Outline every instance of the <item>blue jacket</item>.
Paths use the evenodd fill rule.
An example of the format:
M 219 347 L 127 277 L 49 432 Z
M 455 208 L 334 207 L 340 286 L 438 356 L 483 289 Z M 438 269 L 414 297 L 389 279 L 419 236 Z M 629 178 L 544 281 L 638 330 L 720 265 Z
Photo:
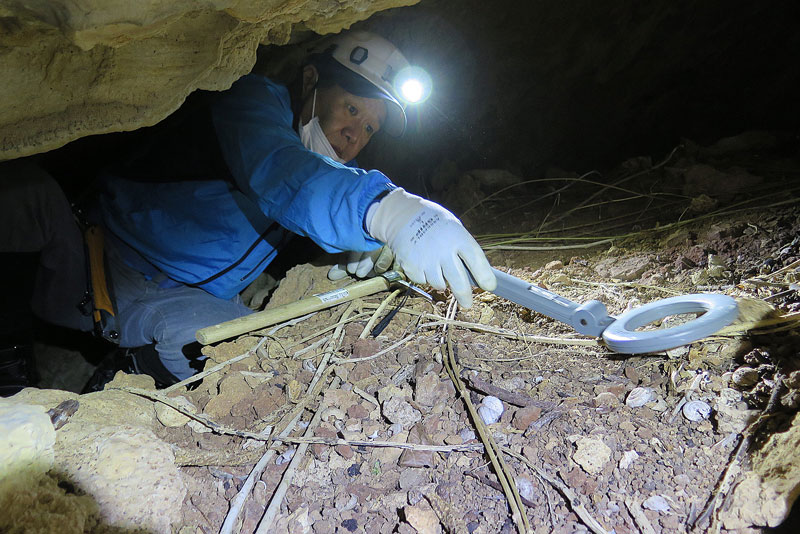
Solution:
M 100 207 L 104 224 L 115 239 L 123 243 L 125 262 L 151 277 L 166 275 L 171 281 L 199 287 L 221 298 L 230 299 L 254 280 L 275 257 L 290 232 L 309 237 L 328 252 L 375 250 L 380 244 L 366 233 L 364 220 L 368 205 L 395 187 L 383 173 L 348 167 L 305 149 L 292 126 L 293 117 L 287 88 L 261 76 L 249 74 L 235 83 L 230 90 L 211 96 L 209 107 L 215 140 L 226 170 L 201 163 L 203 155 L 170 158 L 186 173 L 180 179 L 163 176 L 153 181 L 144 171 L 105 172 Z M 144 153 L 139 158 L 146 164 L 159 161 Z M 193 132 L 184 128 L 185 138 L 191 140 Z

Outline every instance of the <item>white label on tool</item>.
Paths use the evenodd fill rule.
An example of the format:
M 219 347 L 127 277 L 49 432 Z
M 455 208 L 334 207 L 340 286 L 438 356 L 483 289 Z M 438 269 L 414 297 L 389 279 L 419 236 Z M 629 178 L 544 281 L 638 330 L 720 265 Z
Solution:
M 320 299 L 322 303 L 327 303 L 336 301 L 341 300 L 349 296 L 349 292 L 345 289 L 339 289 L 316 295 Z

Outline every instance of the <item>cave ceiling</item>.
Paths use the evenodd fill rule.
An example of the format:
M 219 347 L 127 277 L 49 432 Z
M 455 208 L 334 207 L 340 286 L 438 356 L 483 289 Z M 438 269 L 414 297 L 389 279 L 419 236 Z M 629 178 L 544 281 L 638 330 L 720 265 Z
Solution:
M 4 77 L 0 89 L 0 161 L 52 150 L 78 138 L 96 134 L 125 131 L 155 124 L 171 113 L 196 89 L 223 90 L 252 69 L 259 44 L 286 44 L 297 26 L 322 34 L 337 32 L 386 8 L 412 4 L 417 0 L 159 0 L 133 3 L 127 0 L 35 0 L 31 1 L 1 0 L 0 5 L 0 61 Z
M 258 56 L 269 59 L 289 53 L 302 40 L 354 26 L 378 31 L 396 43 L 412 61 L 430 71 L 435 89 L 430 101 L 409 111 L 410 133 L 400 140 L 378 139 L 368 147 L 359 163 L 380 167 L 401 184 L 409 174 L 427 173 L 442 159 L 466 168 L 505 168 L 522 175 L 555 164 L 581 171 L 639 154 L 662 155 L 684 137 L 706 143 L 747 130 L 797 130 L 800 104 L 794 93 L 800 81 L 800 35 L 792 27 L 800 12 L 795 2 L 683 2 L 616 0 L 612 2 L 534 2 L 459 0 L 219 1 L 85 2 L 0 0 L 0 61 L 5 75 L 0 90 L 0 160 L 45 152 L 90 135 L 131 130 L 156 123 L 174 111 L 194 89 L 223 90 L 252 69 Z

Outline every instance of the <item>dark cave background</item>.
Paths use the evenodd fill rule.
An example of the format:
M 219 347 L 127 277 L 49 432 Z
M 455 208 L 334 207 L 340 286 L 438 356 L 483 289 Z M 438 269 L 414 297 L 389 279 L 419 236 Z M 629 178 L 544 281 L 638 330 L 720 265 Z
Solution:
M 748 130 L 778 130 L 796 135 L 800 113 L 798 90 L 800 79 L 800 3 L 728 1 L 638 2 L 633 0 L 550 2 L 485 2 L 474 0 L 424 0 L 416 6 L 382 12 L 360 25 L 385 35 L 402 49 L 411 62 L 426 68 L 433 77 L 434 91 L 429 101 L 409 111 L 409 132 L 401 140 L 381 139 L 369 146 L 360 161 L 364 166 L 381 168 L 398 183 L 425 190 L 436 165 L 444 159 L 455 162 L 458 169 L 503 168 L 525 178 L 542 175 L 550 166 L 576 172 L 608 168 L 638 154 L 660 159 L 685 138 L 704 146 Z
M 779 130 L 789 152 L 797 154 L 800 101 L 797 96 L 800 79 L 800 3 L 785 1 L 654 1 L 616 0 L 612 2 L 577 0 L 568 2 L 532 1 L 423 0 L 415 6 L 384 11 L 353 27 L 379 32 L 400 47 L 411 62 L 425 68 L 433 78 L 434 91 L 429 101 L 408 110 L 409 128 L 402 139 L 377 136 L 358 158 L 361 167 L 381 169 L 399 185 L 435 199 L 443 183 L 470 169 L 504 169 L 528 180 L 555 168 L 578 173 L 608 169 L 633 156 L 649 156 L 658 161 L 685 138 L 703 145 L 750 130 Z M 45 166 L 64 184 L 68 192 L 81 190 L 97 169 L 122 154 L 134 133 L 89 136 L 43 156 Z M 298 27 L 287 47 L 261 47 L 259 63 L 267 71 L 285 69 L 315 35 Z

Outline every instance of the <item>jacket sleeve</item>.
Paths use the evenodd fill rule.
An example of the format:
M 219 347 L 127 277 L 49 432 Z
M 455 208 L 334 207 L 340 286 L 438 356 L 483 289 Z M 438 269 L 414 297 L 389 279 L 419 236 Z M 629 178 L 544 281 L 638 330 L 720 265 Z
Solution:
M 328 252 L 373 250 L 381 244 L 367 234 L 364 227 L 365 214 L 370 204 L 382 194 L 395 188 L 389 179 L 380 172 L 347 167 L 308 150 L 303 146 L 298 135 L 292 128 L 292 117 L 287 89 L 259 75 L 248 75 L 235 83 L 231 89 L 219 95 L 212 105 L 212 118 L 222 153 L 237 186 L 268 217 L 292 232 L 309 237 Z

